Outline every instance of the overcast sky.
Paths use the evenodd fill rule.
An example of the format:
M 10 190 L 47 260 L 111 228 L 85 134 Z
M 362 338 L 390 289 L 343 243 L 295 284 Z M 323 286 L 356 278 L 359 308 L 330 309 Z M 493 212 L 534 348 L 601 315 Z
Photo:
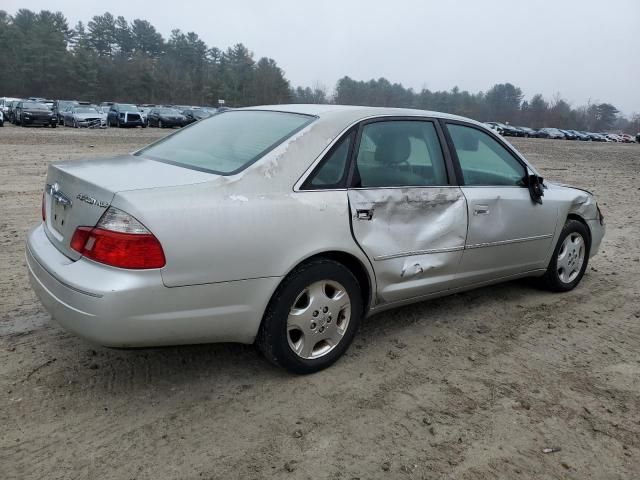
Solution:
M 418 90 L 424 87 L 434 90 L 450 89 L 454 86 L 474 92 L 485 91 L 496 83 L 510 82 L 522 88 L 527 98 L 540 91 L 549 100 L 558 92 L 575 107 L 588 102 L 611 102 L 627 115 L 640 110 L 640 0 L 554 0 L 517 1 L 337 0 L 230 0 L 226 1 L 112 0 L 100 3 L 86 0 L 21 0 L 0 0 L 0 7 L 13 15 L 19 8 L 61 10 L 73 27 L 79 19 L 86 23 L 94 15 L 109 11 L 116 16 L 123 15 L 129 20 L 140 18 L 149 20 L 166 38 L 174 28 L 196 32 L 208 45 L 225 48 L 241 41 L 258 57 L 265 56 L 274 58 L 294 86 L 322 84 L 332 91 L 337 79 L 345 75 L 360 80 L 383 77 Z

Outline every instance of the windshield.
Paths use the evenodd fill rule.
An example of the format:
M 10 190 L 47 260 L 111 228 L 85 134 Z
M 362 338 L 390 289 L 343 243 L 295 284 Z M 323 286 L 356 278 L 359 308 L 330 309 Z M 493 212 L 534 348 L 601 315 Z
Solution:
M 136 105 L 125 104 L 122 104 L 118 105 L 119 110 L 125 112 L 139 112 L 139 111 Z
M 76 113 L 98 113 L 97 109 L 89 107 L 83 107 L 81 108 L 75 108 L 74 111 Z
M 23 108 L 37 109 L 41 109 L 48 110 L 49 108 L 45 104 L 37 102 L 24 102 L 23 104 Z
M 249 166 L 289 137 L 313 121 L 315 117 L 299 114 L 270 111 L 247 110 L 245 111 L 232 111 L 213 116 L 162 140 L 136 153 L 152 159 L 204 171 L 226 175 L 235 174 Z
M 170 108 L 162 108 L 157 110 L 159 111 L 158 112 L 163 114 L 167 114 L 178 115 L 181 113 L 178 110 Z

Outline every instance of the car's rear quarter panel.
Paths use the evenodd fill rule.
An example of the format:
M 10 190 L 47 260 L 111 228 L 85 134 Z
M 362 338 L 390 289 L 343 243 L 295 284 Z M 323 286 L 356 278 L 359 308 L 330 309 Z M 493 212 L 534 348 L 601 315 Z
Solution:
M 164 284 L 171 287 L 267 277 L 282 277 L 303 260 L 318 253 L 333 251 L 349 253 L 357 258 L 369 269 L 368 261 L 356 244 L 351 234 L 347 194 L 345 190 L 294 192 L 294 184 L 320 154 L 324 152 L 349 122 L 334 122 L 318 119 L 309 127 L 303 130 L 241 173 L 233 176 L 215 176 L 211 182 L 195 185 L 121 192 L 116 195 L 112 204 L 133 215 L 148 227 L 160 241 L 165 251 L 166 265 L 162 270 Z

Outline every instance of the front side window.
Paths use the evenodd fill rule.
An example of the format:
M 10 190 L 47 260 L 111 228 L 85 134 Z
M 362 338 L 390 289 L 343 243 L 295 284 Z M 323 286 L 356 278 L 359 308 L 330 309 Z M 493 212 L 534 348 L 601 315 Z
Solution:
M 384 121 L 367 124 L 363 128 L 356 159 L 353 186 L 363 188 L 406 186 L 442 186 L 448 184 L 446 170 L 442 152 L 434 124 L 429 121 L 415 121 Z
M 447 127 L 454 145 L 464 179 L 464 184 L 468 186 L 524 186 L 524 179 L 526 174 L 525 167 L 504 147 L 490 135 L 476 128 L 455 124 L 448 124 Z
M 278 145 L 313 121 L 315 117 L 303 114 L 255 110 L 236 110 L 213 116 L 205 121 L 195 123 L 189 128 L 181 131 L 143 149 L 135 154 L 156 160 L 198 170 L 225 175 L 235 174 L 249 166 Z

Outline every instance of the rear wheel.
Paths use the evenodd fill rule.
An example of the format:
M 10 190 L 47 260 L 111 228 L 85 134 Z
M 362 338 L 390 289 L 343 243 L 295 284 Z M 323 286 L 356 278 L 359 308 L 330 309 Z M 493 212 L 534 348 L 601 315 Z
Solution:
M 258 347 L 269 361 L 294 373 L 305 374 L 316 372 L 333 364 L 347 349 L 354 337 L 363 312 L 363 305 L 360 286 L 354 275 L 340 263 L 326 259 L 319 259 L 300 266 L 285 279 L 272 298 L 266 311 L 256 342 Z
M 577 286 L 581 280 L 587 267 L 590 248 L 590 241 L 588 229 L 584 224 L 576 220 L 569 220 L 565 223 L 547 270 L 541 280 L 543 286 L 551 291 L 562 292 L 571 290 Z

